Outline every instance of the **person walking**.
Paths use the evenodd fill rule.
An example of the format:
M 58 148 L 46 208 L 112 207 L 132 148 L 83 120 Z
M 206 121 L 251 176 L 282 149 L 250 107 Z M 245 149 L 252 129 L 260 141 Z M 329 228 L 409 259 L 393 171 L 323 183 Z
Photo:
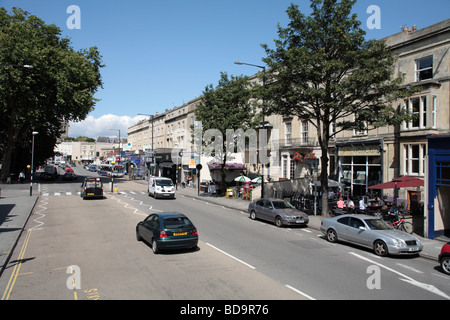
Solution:
M 22 184 L 23 183 L 25 179 L 25 175 L 23 171 L 21 171 L 19 175 L 19 180 Z

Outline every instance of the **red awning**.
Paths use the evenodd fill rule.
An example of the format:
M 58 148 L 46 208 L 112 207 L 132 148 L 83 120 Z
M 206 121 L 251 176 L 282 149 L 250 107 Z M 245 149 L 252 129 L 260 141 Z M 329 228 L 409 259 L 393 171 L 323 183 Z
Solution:
M 408 176 L 404 176 L 391 180 L 391 181 L 372 186 L 368 187 L 368 189 L 392 189 L 399 188 L 418 187 L 423 187 L 424 185 L 424 181 L 418 178 Z

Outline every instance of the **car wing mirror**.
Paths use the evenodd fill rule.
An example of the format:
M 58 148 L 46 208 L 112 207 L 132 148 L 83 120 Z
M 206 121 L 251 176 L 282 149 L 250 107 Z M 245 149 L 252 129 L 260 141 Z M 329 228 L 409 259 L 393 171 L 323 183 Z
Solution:
M 364 231 L 367 229 L 363 226 L 360 226 L 359 229 Z

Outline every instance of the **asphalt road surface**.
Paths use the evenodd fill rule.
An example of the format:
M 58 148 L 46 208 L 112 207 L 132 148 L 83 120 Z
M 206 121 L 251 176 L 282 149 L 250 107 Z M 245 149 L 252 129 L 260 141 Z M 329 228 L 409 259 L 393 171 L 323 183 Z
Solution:
M 379 299 L 396 301 L 405 299 L 438 300 L 450 300 L 450 278 L 438 271 L 436 262 L 418 257 L 379 257 L 367 250 L 345 244 L 330 244 L 319 231 L 305 227 L 291 228 L 278 228 L 268 223 L 250 220 L 247 213 L 229 209 L 189 197 L 178 196 L 176 200 L 156 199 L 147 196 L 144 184 L 119 182 L 121 194 L 107 194 L 104 200 L 82 200 L 78 194 L 81 181 L 41 184 L 41 196 L 11 259 L 0 280 L 0 292 L 5 300 L 37 299 L 92 300 L 124 299 L 215 300 L 318 300 L 331 299 L 370 300 Z M 154 255 L 147 243 L 135 241 L 135 225 L 149 214 L 161 211 L 183 212 L 192 220 L 198 229 L 200 240 L 198 250 L 170 252 Z M 84 169 L 76 167 L 79 175 L 87 174 Z

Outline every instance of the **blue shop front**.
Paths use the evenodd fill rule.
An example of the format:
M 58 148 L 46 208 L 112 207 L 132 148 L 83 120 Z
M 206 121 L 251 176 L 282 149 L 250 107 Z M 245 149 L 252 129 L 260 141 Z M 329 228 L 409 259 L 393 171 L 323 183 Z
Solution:
M 427 224 L 428 238 L 433 239 L 440 237 L 450 237 L 450 133 L 443 135 L 428 135 L 428 198 L 427 202 L 428 215 Z

